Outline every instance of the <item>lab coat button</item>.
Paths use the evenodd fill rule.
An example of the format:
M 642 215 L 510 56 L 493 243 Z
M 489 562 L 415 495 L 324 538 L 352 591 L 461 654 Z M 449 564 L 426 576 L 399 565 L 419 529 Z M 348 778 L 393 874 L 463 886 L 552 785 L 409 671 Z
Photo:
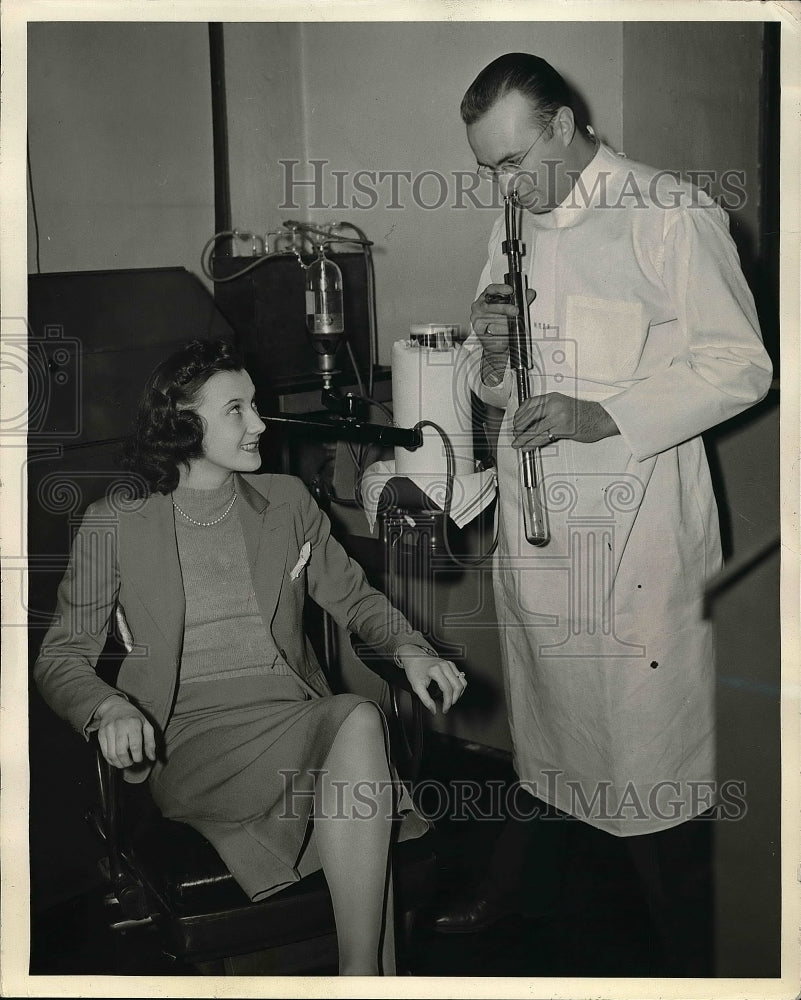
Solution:
M 287 656 L 286 652 L 284 648 L 279 648 L 279 652 L 282 658 L 286 660 L 286 656 Z

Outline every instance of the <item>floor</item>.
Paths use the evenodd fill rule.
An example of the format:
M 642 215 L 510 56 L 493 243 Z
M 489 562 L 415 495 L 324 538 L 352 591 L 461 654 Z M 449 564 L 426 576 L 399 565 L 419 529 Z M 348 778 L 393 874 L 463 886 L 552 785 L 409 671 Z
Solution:
M 591 839 L 571 851 L 570 863 L 558 891 L 544 892 L 545 879 L 533 878 L 529 915 L 507 917 L 487 931 L 469 935 L 441 935 L 421 926 L 416 935 L 413 952 L 418 976 L 609 977 L 657 976 L 661 957 L 653 939 L 647 908 L 634 873 L 622 852 L 596 857 Z M 439 900 L 444 904 L 476 883 L 504 822 L 496 807 L 515 778 L 507 758 L 461 750 L 444 743 L 429 748 L 428 764 L 434 774 L 451 776 L 451 787 L 455 789 L 466 777 L 498 790 L 488 799 L 454 811 L 459 818 L 452 816 L 437 824 L 440 862 Z M 443 811 L 438 791 L 427 813 L 436 816 Z M 466 801 L 466 794 L 452 796 L 451 802 Z M 425 807 L 427 795 L 421 792 L 420 801 Z M 460 818 L 470 811 L 472 818 Z
M 637 878 L 623 851 L 604 851 L 602 857 L 594 851 L 592 838 L 572 849 L 563 887 L 556 899 L 532 899 L 533 912 L 526 917 L 509 917 L 481 935 L 437 935 L 426 926 L 424 915 L 415 932 L 409 954 L 411 973 L 418 976 L 585 977 L 621 977 L 660 976 L 662 960 Z M 494 799 L 477 802 L 459 818 L 454 791 L 467 777 L 486 788 L 505 789 L 514 778 L 505 755 L 477 752 L 469 746 L 434 740 L 427 745 L 419 794 L 420 806 L 437 820 L 435 833 L 439 862 L 438 902 L 445 902 L 475 880 L 503 821 L 493 813 Z M 36 975 L 184 975 L 195 972 L 162 954 L 154 935 L 147 932 L 112 932 L 106 925 L 103 903 L 104 888 L 100 880 L 96 886 L 33 917 L 30 971 Z

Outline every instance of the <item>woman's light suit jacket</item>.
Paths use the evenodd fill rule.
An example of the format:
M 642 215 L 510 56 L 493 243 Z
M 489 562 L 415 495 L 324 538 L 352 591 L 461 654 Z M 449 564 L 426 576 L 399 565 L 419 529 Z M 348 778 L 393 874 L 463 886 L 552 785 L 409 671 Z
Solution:
M 159 735 L 167 726 L 176 694 L 184 626 L 185 604 L 170 495 L 154 494 L 146 499 L 126 502 L 111 496 L 89 506 L 73 544 L 69 566 L 59 587 L 56 614 L 34 666 L 34 679 L 41 693 L 54 711 L 88 739 L 95 711 L 109 696 L 122 693 L 149 717 Z M 236 514 L 240 517 L 258 605 L 278 651 L 311 698 L 332 693 L 303 629 L 303 610 L 306 593 L 341 625 L 389 657 L 404 643 L 429 644 L 381 594 L 367 583 L 364 573 L 330 534 L 330 523 L 300 480 L 284 475 L 236 475 Z M 116 616 L 129 650 L 120 668 L 116 688 L 107 685 L 94 670 Z M 126 769 L 126 781 L 142 781 L 148 776 L 149 764 Z

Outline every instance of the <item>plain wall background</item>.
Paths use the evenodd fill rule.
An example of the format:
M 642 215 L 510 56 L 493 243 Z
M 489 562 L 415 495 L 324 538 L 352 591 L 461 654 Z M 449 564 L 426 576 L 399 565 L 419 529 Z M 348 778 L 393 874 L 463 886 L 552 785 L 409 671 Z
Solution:
M 780 620 L 778 602 L 778 551 L 762 562 L 720 594 L 709 609 L 717 629 L 718 780 L 743 782 L 749 810 L 738 822 L 718 824 L 716 831 L 718 968 L 723 976 L 774 975 L 779 955 L 779 836 L 781 798 L 780 695 Z M 761 179 L 765 164 L 760 146 L 762 48 L 760 44 L 762 25 L 720 22 L 701 31 L 693 24 L 628 24 L 624 30 L 624 148 L 631 157 L 650 160 L 667 169 L 714 171 L 718 177 L 732 169 L 745 173 L 746 202 L 731 213 L 731 225 L 746 274 L 757 292 L 764 277 L 763 255 L 768 245 L 761 228 L 765 207 Z M 707 433 L 706 445 L 715 478 L 726 555 L 736 561 L 759 551 L 779 535 L 779 392 L 772 392 L 763 404 Z M 707 182 L 712 195 L 723 194 L 720 183 Z M 711 31 L 715 35 L 717 58 L 709 50 Z
M 31 173 L 39 226 L 41 270 L 45 272 L 182 265 L 197 273 L 202 245 L 212 233 L 214 205 L 208 35 L 206 24 L 89 22 L 37 23 L 29 26 L 28 70 L 29 134 Z M 29 202 L 28 271 L 35 271 L 35 236 Z
M 297 24 L 228 23 L 224 28 L 224 38 L 232 223 L 235 228 L 263 235 L 297 213 L 283 213 L 277 210 L 283 199 L 284 185 L 279 159 L 293 159 L 305 163 L 307 157 L 305 76 L 301 26 Z M 238 245 L 244 251 L 247 243 Z

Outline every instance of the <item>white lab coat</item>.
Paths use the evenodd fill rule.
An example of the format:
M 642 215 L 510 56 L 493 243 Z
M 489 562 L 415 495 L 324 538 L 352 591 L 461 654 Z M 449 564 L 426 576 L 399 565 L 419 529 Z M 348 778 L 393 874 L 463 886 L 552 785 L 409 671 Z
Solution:
M 518 776 L 537 796 L 601 829 L 624 837 L 668 828 L 705 810 L 715 799 L 714 643 L 711 624 L 702 617 L 703 584 L 722 567 L 718 515 L 700 433 L 760 400 L 768 390 L 773 369 L 761 341 L 756 313 L 722 209 L 699 190 L 620 156 L 602 144 L 571 195 L 555 211 L 539 216 L 522 213 L 529 284 L 538 293 L 529 313 L 535 328 L 535 367 L 530 378 L 532 395 L 554 391 L 604 403 L 621 433 L 591 445 L 562 440 L 541 450 L 542 477 L 552 541 L 537 549 L 524 539 L 518 488 L 518 454 L 511 446 L 511 420 L 518 403 L 510 374 L 497 390 L 482 385 L 479 373 L 480 346 L 474 334 L 468 338 L 464 376 L 483 401 L 506 410 L 498 441 L 499 545 L 494 564 L 494 586 L 503 655 L 508 710 Z M 490 239 L 488 260 L 477 287 L 504 280 L 503 220 L 498 218 Z

